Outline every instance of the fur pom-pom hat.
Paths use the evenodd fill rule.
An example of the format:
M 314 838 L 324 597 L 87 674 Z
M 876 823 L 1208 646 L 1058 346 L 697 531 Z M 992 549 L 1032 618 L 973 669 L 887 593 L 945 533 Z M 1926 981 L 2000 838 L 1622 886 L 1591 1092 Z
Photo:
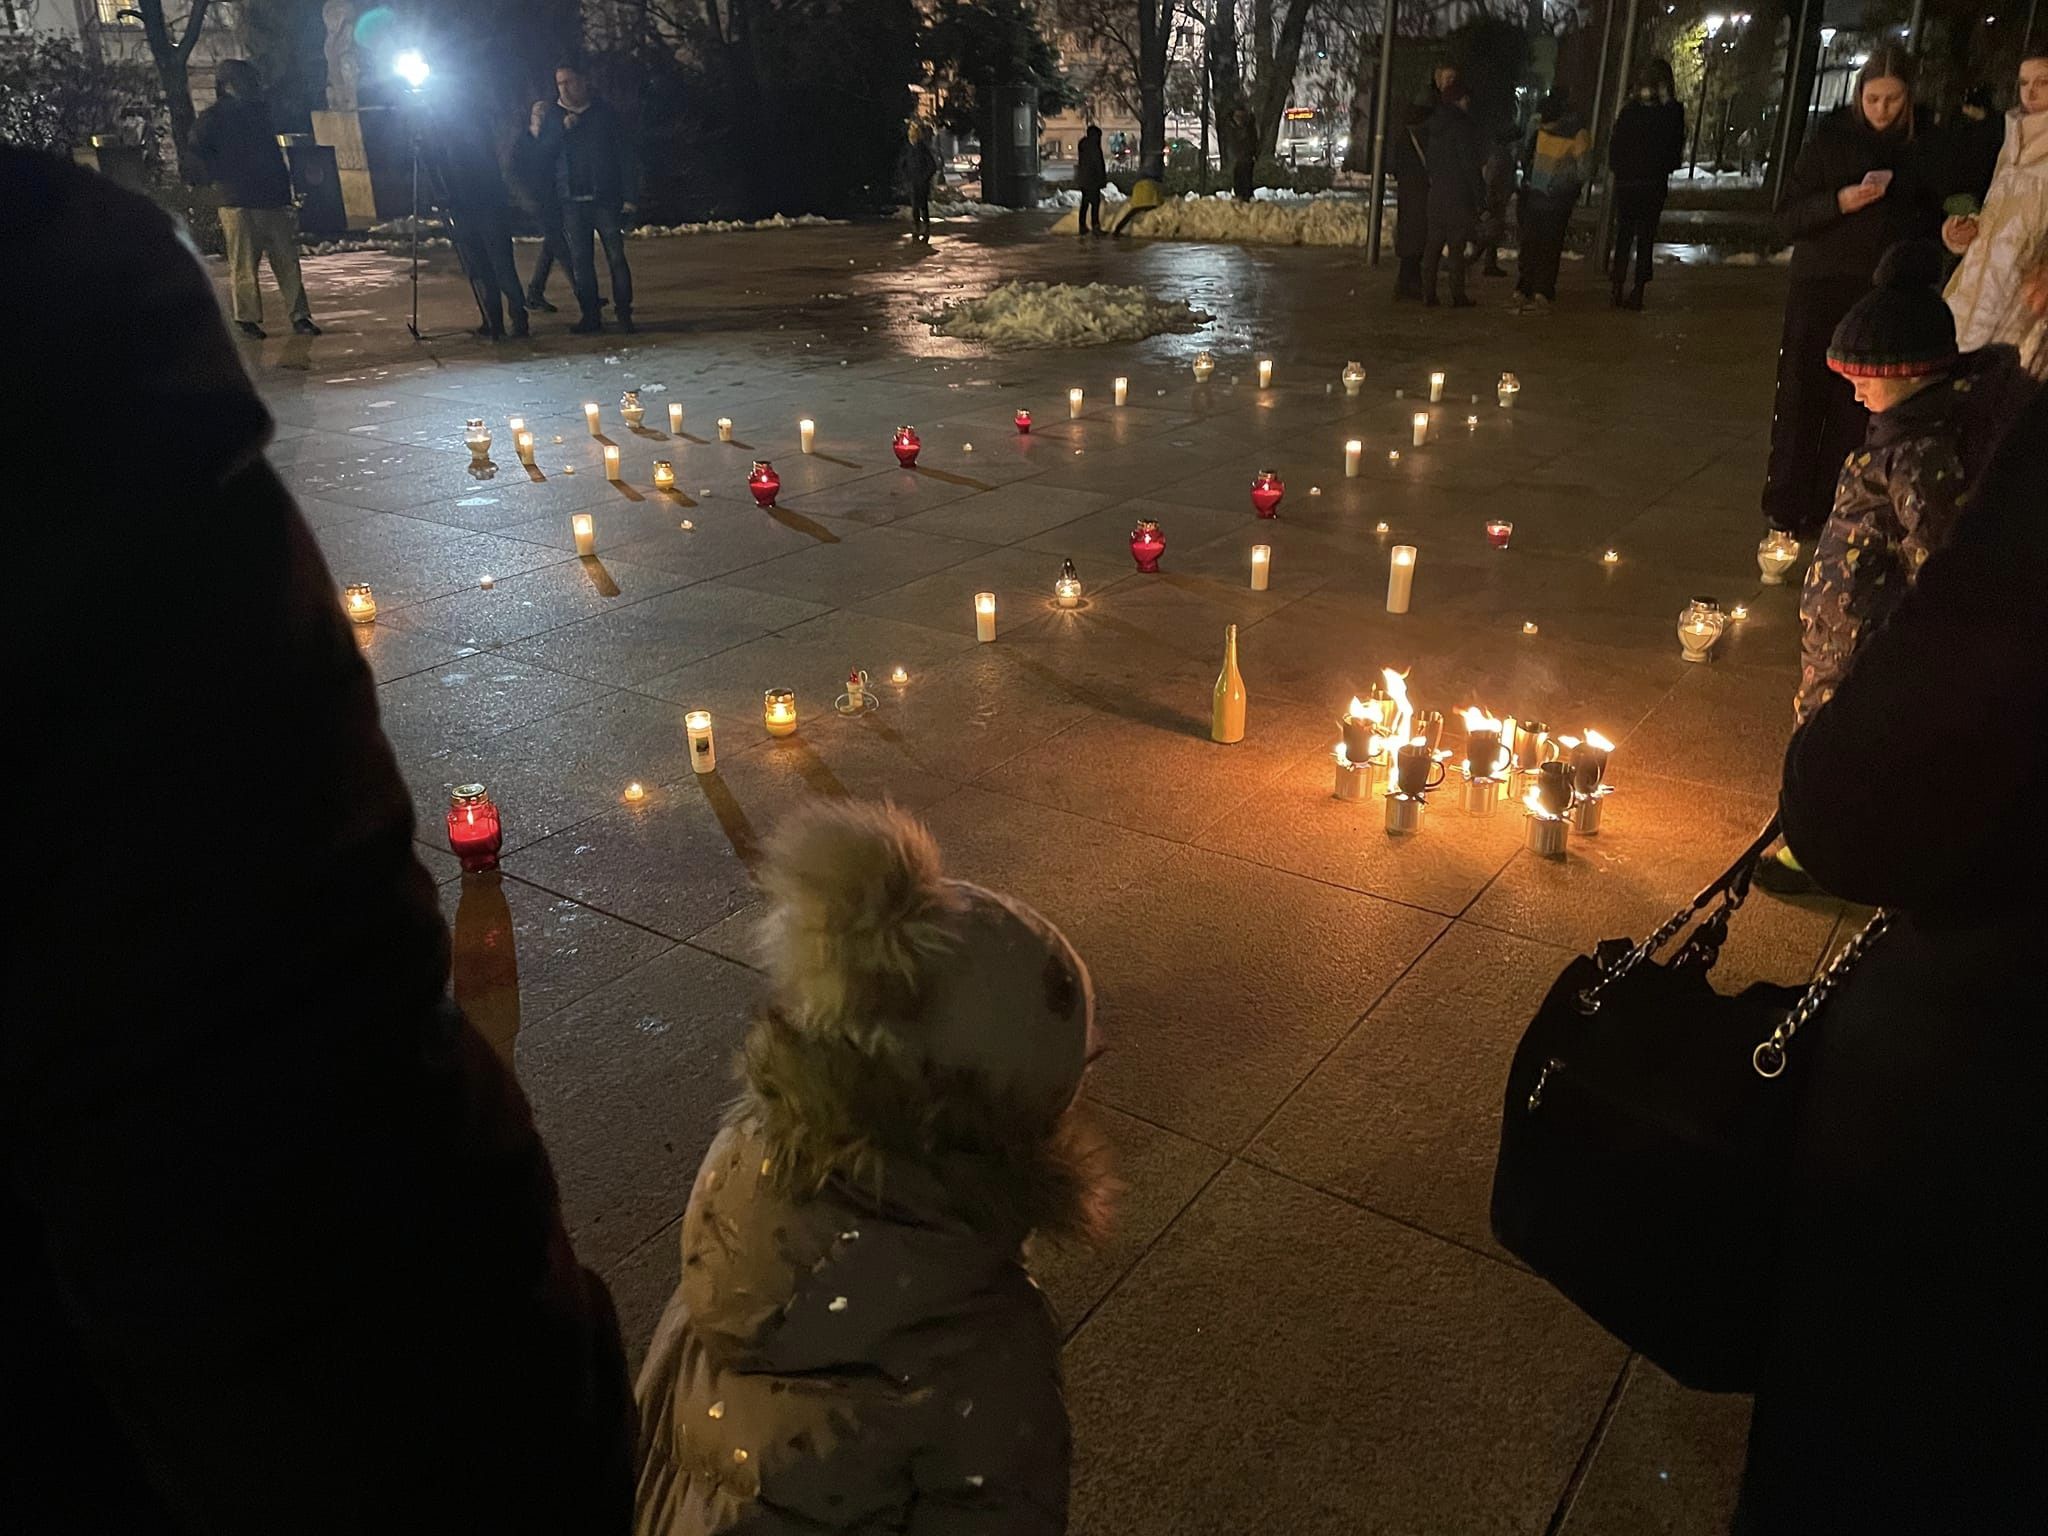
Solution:
M 1095 997 L 1086 967 L 1058 928 L 1025 903 L 943 874 L 938 847 L 920 822 L 893 806 L 841 802 L 801 812 L 770 837 L 760 878 L 771 904 L 759 938 L 779 1009 L 798 1031 L 898 1059 L 907 1071 L 971 1072 L 1003 1099 L 1055 1119 L 1077 1094 L 1090 1051 Z

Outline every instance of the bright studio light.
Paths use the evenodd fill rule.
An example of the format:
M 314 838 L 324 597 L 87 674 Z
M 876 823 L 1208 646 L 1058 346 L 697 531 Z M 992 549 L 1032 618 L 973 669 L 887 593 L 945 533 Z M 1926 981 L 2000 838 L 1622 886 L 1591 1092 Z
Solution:
M 430 75 L 430 67 L 420 50 L 408 49 L 397 54 L 392 63 L 393 72 L 406 83 L 409 88 L 416 91 L 422 88 Z

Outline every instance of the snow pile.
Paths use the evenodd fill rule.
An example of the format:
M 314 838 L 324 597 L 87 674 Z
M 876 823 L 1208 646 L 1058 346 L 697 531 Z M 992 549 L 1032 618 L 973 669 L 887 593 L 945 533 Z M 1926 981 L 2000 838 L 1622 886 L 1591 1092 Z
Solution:
M 1140 216 L 1128 226 L 1130 234 L 1146 238 L 1310 246 L 1364 246 L 1368 235 L 1368 202 L 1357 198 L 1284 193 L 1243 204 L 1228 196 L 1169 199 L 1151 212 Z
M 655 225 L 641 225 L 629 231 L 630 236 L 640 238 L 670 238 L 712 233 L 743 232 L 845 224 L 850 221 L 811 214 L 789 216 L 778 213 L 767 218 L 753 221 L 737 220 L 719 220 L 663 226 Z
M 982 297 L 951 305 L 930 320 L 934 334 L 1014 345 L 1088 345 L 1139 339 L 1164 332 L 1194 330 L 1214 317 L 1190 307 L 1186 302 L 1155 299 L 1142 288 L 1095 284 L 1081 285 L 1008 282 Z
M 629 239 L 669 238 L 714 233 L 743 232 L 844 224 L 850 221 L 809 214 L 790 216 L 778 214 L 757 221 L 721 220 L 664 226 L 644 224 L 627 231 Z M 365 237 L 302 243 L 302 250 L 311 255 L 410 250 L 414 219 L 407 215 L 370 227 Z M 451 249 L 442 220 L 423 216 L 418 222 L 421 249 Z M 538 237 L 516 236 L 519 244 L 539 244 Z
M 944 201 L 934 200 L 931 209 L 932 218 L 938 222 L 985 219 L 998 217 L 1014 211 L 1001 206 L 960 198 Z M 908 204 L 897 207 L 896 215 L 899 220 L 907 221 L 911 218 L 912 210 Z
M 1042 211 L 1054 211 L 1079 208 L 1082 195 L 1080 190 L 1069 188 L 1041 199 L 1037 206 Z M 1128 196 L 1111 183 L 1102 189 L 1103 202 L 1105 207 L 1126 201 Z

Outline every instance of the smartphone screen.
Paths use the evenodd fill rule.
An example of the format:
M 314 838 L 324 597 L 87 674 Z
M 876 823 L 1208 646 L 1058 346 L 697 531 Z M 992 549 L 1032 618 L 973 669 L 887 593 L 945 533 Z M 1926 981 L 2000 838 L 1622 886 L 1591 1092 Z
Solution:
M 1887 186 L 1893 178 L 1894 172 L 1888 169 L 1875 169 L 1866 173 L 1862 181 L 1863 185 L 1882 189 Z

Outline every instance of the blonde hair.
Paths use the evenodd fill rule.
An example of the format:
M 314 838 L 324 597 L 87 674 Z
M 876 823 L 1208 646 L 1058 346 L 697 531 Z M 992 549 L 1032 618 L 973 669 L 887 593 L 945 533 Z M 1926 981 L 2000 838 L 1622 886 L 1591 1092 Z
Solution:
M 1862 102 L 1864 90 L 1870 83 L 1887 78 L 1899 80 L 1905 88 L 1906 98 L 1901 115 L 1901 125 L 1904 137 L 1911 139 L 1915 133 L 1914 115 L 1916 66 L 1913 57 L 1903 48 L 1888 44 L 1880 47 L 1872 53 L 1857 74 L 1851 99 L 1851 110 L 1858 122 L 1868 125 Z

